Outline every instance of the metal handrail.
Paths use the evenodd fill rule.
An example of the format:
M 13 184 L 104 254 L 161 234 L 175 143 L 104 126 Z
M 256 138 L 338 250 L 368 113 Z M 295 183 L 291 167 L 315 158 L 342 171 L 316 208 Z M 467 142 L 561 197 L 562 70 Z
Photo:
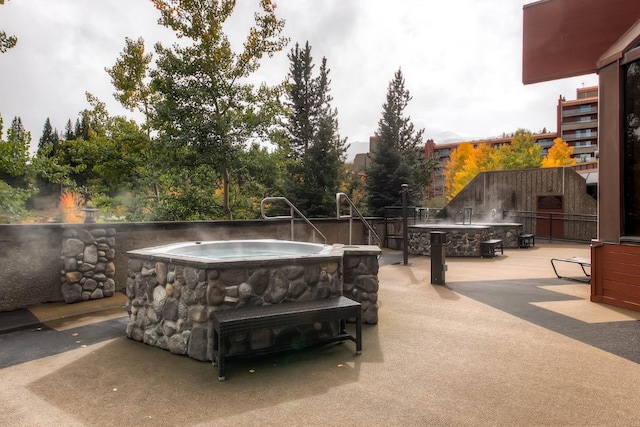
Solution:
M 337 219 L 344 219 L 349 218 L 349 244 L 352 244 L 352 237 L 353 215 L 354 210 L 357 215 L 365 226 L 369 230 L 368 243 L 371 246 L 371 239 L 372 235 L 374 236 L 380 246 L 383 243 L 373 228 L 350 199 L 347 194 L 343 193 L 336 193 L 336 205 Z M 345 199 L 349 206 L 349 215 L 341 215 L 341 199 Z
M 315 232 L 317 232 L 324 240 L 325 245 L 327 241 L 326 236 L 301 213 L 287 198 L 283 197 L 268 197 L 261 200 L 261 214 L 262 218 L 266 220 L 281 219 L 291 219 L 291 240 L 294 241 L 294 229 L 295 213 L 309 225 L 314 229 L 313 240 L 315 243 Z M 265 203 L 270 202 L 277 202 L 279 201 L 285 202 L 290 208 L 290 215 L 286 216 L 274 216 L 270 217 L 266 215 L 265 210 Z

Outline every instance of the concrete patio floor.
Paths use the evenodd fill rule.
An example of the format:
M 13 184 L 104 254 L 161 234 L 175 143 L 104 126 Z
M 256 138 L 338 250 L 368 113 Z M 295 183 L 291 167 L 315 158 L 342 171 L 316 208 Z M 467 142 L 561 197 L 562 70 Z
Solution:
M 510 249 L 492 259 L 447 258 L 446 286 L 431 285 L 429 257 L 411 257 L 407 266 L 393 262 L 380 267 L 379 324 L 363 327 L 363 355 L 355 356 L 353 342 L 270 356 L 255 360 L 229 359 L 226 381 L 219 382 L 212 364 L 189 359 L 122 337 L 4 368 L 0 373 L 0 426 L 111 426 L 115 425 L 192 426 L 483 426 L 490 425 L 519 426 L 540 425 L 569 426 L 640 425 L 640 313 L 589 302 L 589 285 L 556 278 L 549 262 L 552 257 L 589 256 L 589 246 L 563 243 L 539 244 L 530 249 Z M 382 260 L 402 260 L 401 255 L 385 251 Z M 568 265 L 566 275 L 581 275 L 580 267 Z M 72 333 L 74 325 L 66 320 L 63 330 Z M 114 306 L 105 315 L 112 319 Z

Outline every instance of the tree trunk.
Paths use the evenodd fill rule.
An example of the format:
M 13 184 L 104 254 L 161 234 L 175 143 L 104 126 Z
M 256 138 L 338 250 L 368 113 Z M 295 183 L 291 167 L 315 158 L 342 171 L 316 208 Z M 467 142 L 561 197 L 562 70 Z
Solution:
M 229 204 L 230 183 L 229 170 L 225 169 L 223 172 L 223 209 L 225 216 L 226 220 L 232 220 L 232 216 Z

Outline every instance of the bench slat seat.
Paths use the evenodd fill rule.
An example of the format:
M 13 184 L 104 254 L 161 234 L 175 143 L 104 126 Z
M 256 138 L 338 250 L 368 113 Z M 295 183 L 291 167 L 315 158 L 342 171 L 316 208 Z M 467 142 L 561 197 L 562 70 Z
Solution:
M 581 257 L 570 257 L 568 258 L 552 258 L 551 262 L 554 272 L 558 278 L 571 280 L 589 283 L 591 278 L 590 274 L 586 271 L 585 267 L 591 267 L 591 263 L 590 259 Z M 565 276 L 560 275 L 557 270 L 555 263 L 559 262 L 579 264 L 585 276 L 584 278 L 580 278 Z
M 350 340 L 356 344 L 356 354 L 361 354 L 362 350 L 361 332 L 362 328 L 362 317 L 361 304 L 346 297 L 342 297 L 302 302 L 284 303 L 214 312 L 211 322 L 214 331 L 213 344 L 213 364 L 218 366 L 218 380 L 225 380 L 226 336 L 237 333 L 245 333 L 266 328 L 275 328 L 300 325 L 326 321 L 340 321 L 340 334 L 312 343 L 316 344 Z M 356 332 L 355 337 L 346 331 L 346 320 L 356 318 Z M 268 353 L 271 349 L 263 349 L 250 352 L 253 354 Z M 298 347 L 293 345 L 289 347 L 278 346 L 278 351 Z

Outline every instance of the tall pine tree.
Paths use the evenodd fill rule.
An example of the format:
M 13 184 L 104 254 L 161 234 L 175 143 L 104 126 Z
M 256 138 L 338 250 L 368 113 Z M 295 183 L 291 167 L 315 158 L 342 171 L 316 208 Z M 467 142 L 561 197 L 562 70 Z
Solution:
M 405 82 L 400 68 L 389 85 L 386 100 L 383 106 L 382 116 L 378 123 L 378 128 L 375 133 L 376 143 L 373 152 L 371 165 L 367 170 L 367 180 L 366 184 L 370 214 L 377 215 L 382 215 L 386 206 L 399 206 L 402 200 L 401 189 L 402 184 L 408 184 L 410 192 L 415 194 L 420 192 L 421 188 L 425 183 L 421 181 L 423 166 L 418 158 L 418 146 L 422 141 L 423 129 L 416 131 L 410 117 L 404 115 L 404 111 L 412 98 L 409 91 L 405 89 Z
M 314 63 L 308 41 L 302 50 L 297 43 L 288 56 L 290 60 L 288 105 L 289 111 L 287 133 L 292 155 L 289 165 L 289 180 L 287 194 L 301 211 L 309 216 L 329 216 L 335 213 L 335 195 L 339 188 L 346 147 L 346 139 L 340 138 L 337 111 L 331 105 L 329 70 L 326 58 L 323 57 L 318 77 L 313 76 Z
M 49 157 L 54 155 L 58 147 L 59 143 L 58 132 L 52 128 L 49 117 L 45 122 L 42 135 L 39 141 L 37 152 L 37 156 L 42 156 Z

